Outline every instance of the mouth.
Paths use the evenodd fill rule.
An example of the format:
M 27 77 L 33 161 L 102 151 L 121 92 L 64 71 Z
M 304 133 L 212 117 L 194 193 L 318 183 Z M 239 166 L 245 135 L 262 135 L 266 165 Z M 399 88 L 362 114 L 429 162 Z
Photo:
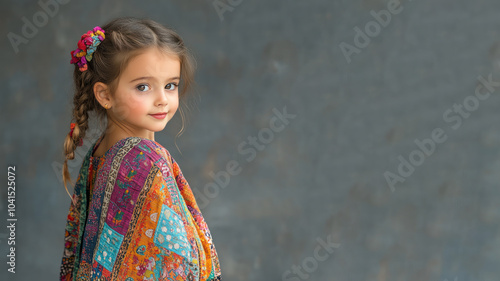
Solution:
M 149 114 L 150 115 L 155 118 L 158 119 L 164 119 L 167 115 L 167 113 L 165 112 L 161 112 L 163 113 Z

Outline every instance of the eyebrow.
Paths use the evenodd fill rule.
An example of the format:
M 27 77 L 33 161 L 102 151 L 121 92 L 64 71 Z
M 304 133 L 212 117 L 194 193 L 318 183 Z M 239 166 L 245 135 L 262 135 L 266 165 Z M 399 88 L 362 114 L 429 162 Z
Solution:
M 136 81 L 141 80 L 151 79 L 154 77 L 148 76 L 144 77 L 140 77 L 132 80 L 129 82 L 132 83 Z M 173 77 L 166 79 L 169 80 L 180 80 L 180 77 L 175 76 L 177 77 Z

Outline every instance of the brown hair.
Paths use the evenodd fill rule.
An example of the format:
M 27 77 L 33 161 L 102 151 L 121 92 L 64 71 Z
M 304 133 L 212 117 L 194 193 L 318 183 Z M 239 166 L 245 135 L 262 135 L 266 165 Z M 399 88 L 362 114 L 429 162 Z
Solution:
M 62 172 L 64 185 L 68 195 L 67 182 L 71 182 L 67 161 L 74 159 L 77 146 L 83 139 L 88 128 L 89 112 L 93 111 L 100 120 L 106 119 L 106 111 L 97 101 L 94 95 L 93 87 L 96 82 L 101 82 L 109 85 L 112 93 L 114 92 L 119 76 L 127 65 L 128 61 L 145 49 L 151 47 L 157 47 L 163 51 L 174 54 L 179 58 L 181 67 L 181 77 L 179 87 L 179 99 L 183 101 L 183 97 L 194 84 L 195 61 L 181 38 L 175 31 L 149 19 L 140 19 L 127 17 L 116 19 L 101 27 L 105 32 L 105 38 L 96 49 L 86 71 L 81 72 L 76 64 L 73 75 L 75 90 L 72 115 L 75 125 L 72 135 L 68 134 L 65 139 L 64 146 L 65 159 Z M 182 127 L 177 135 L 181 134 L 184 128 L 184 114 L 181 107 L 178 108 L 182 118 Z

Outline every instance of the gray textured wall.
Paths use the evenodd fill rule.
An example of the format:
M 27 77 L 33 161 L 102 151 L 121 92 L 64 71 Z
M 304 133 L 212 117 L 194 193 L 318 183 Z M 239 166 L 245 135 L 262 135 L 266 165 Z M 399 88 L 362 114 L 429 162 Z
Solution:
M 395 0 L 308 1 L 190 0 L 176 1 L 61 1 L 55 13 L 46 16 L 37 1 L 2 1 L 1 20 L 1 138 L 0 247 L 0 280 L 57 280 L 69 199 L 59 178 L 57 164 L 62 162 L 62 142 L 69 129 L 72 92 L 70 54 L 82 33 L 117 16 L 149 17 L 178 30 L 198 59 L 198 94 L 191 99 L 190 121 L 185 134 L 177 139 L 178 151 L 174 142 L 180 122 L 179 117 L 156 137 L 175 157 L 200 201 L 217 247 L 225 280 L 279 280 L 476 281 L 499 280 L 500 221 L 500 129 L 498 125 L 500 66 L 500 2 L 493 0 L 405 0 L 398 6 Z M 16 274 L 7 273 L 7 165 L 16 165 Z M 209 175 L 226 170 L 227 163 L 237 163 L 241 169 L 224 188 Z M 283 108 L 293 116 L 282 129 L 269 124 Z M 34 16 L 39 25 L 35 33 L 23 36 L 24 17 L 33 24 Z M 24 38 L 16 51 L 8 36 L 10 32 Z M 375 23 L 372 11 L 392 16 Z M 213 3 L 230 7 L 219 14 Z M 70 168 L 75 176 L 80 164 L 77 160 Z M 247 142 L 254 136 L 259 144 L 254 146 Z

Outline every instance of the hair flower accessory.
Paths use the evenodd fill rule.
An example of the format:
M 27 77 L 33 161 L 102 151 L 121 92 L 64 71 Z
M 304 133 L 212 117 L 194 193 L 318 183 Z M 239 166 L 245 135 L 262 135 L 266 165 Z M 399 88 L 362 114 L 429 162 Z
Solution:
M 76 123 L 71 123 L 70 126 L 70 136 L 72 139 L 73 132 L 76 125 Z M 79 141 L 78 146 L 82 146 L 83 144 L 83 139 L 80 139 L 80 143 Z
M 92 60 L 93 54 L 98 46 L 105 38 L 104 30 L 97 25 L 94 29 L 89 31 L 81 36 L 81 38 L 78 42 L 78 48 L 71 52 L 72 58 L 70 62 L 72 64 L 76 64 L 82 72 L 87 70 L 88 66 L 88 62 Z

